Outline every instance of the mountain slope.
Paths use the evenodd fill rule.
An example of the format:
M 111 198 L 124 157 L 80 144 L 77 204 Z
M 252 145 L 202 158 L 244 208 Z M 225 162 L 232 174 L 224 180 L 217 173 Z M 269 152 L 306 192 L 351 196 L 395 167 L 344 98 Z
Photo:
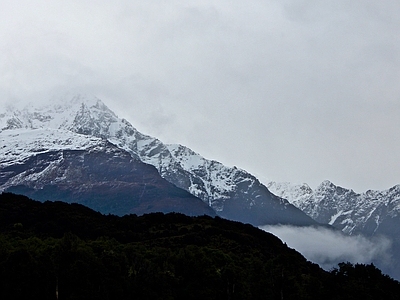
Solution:
M 156 167 L 161 176 L 170 182 L 200 198 L 211 207 L 220 215 L 227 218 L 257 225 L 273 224 L 280 223 L 298 225 L 305 225 L 316 224 L 313 220 L 285 200 L 274 195 L 252 175 L 243 170 L 227 167 L 218 162 L 207 160 L 191 150 L 181 145 L 166 145 L 157 139 L 140 133 L 127 121 L 119 118 L 96 97 L 76 96 L 71 98 L 53 100 L 52 105 L 37 107 L 33 105 L 20 110 L 11 108 L 0 116 L 0 125 L 3 130 L 13 130 L 17 128 L 46 128 L 61 129 L 85 135 L 106 139 L 118 147 L 130 153 L 132 157 L 137 158 Z
M 175 211 L 190 215 L 215 214 L 212 210 L 199 199 L 161 178 L 154 167 L 131 157 L 129 153 L 102 139 L 84 135 L 60 129 L 17 129 L 13 130 L 5 130 L 0 133 L 1 146 L 0 151 L 0 190 L 10 191 L 27 195 L 35 199 L 42 200 L 53 199 L 84 204 L 103 213 L 111 213 L 121 215 L 130 213 L 141 214 L 157 211 L 168 212 Z

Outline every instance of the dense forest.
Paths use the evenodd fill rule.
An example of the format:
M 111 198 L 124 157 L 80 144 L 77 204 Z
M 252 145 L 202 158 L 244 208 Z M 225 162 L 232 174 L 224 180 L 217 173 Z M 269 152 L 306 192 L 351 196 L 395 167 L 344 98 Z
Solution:
M 400 283 L 383 274 L 373 265 L 342 263 L 328 273 L 318 266 L 308 261 L 296 251 L 289 248 L 276 237 L 250 225 L 207 216 L 191 217 L 175 213 L 166 214 L 156 213 L 141 216 L 129 215 L 121 217 L 101 214 L 81 205 L 47 201 L 43 203 L 31 200 L 26 197 L 3 192 L 0 196 L 0 299 L 200 299 L 400 299 Z

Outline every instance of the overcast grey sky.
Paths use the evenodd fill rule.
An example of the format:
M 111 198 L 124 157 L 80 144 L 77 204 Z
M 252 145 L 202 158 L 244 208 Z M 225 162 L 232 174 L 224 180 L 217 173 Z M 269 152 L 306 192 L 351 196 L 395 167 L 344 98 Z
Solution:
M 208 158 L 245 169 L 264 180 L 308 182 L 313 188 L 326 178 L 339 185 L 361 192 L 370 189 L 386 189 L 400 182 L 400 17 L 400 2 L 393 0 L 379 1 L 365 0 L 311 0 L 199 1 L 71 0 L 67 1 L 43 0 L 0 0 L 0 105 L 7 101 L 45 99 L 60 91 L 80 91 L 98 96 L 121 117 L 126 118 L 141 132 L 157 137 L 166 143 L 181 143 Z

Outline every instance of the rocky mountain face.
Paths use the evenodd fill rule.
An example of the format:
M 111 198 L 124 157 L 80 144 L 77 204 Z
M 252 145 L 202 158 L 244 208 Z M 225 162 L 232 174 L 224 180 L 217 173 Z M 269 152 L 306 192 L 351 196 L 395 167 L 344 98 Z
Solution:
M 44 129 L 17 129 L 10 131 L 6 130 L 0 133 L 0 141 L 3 146 L 0 150 L 1 161 L 0 166 L 0 186 L 2 190 L 27 195 L 38 200 L 57 200 L 80 203 L 104 213 L 110 213 L 120 215 L 132 213 L 141 214 L 159 211 L 166 212 L 176 211 L 190 215 L 215 215 L 213 210 L 196 197 L 161 178 L 155 168 L 134 158 L 127 152 L 120 149 L 106 140 L 78 134 L 64 130 Z
M 40 106 L 30 105 L 23 109 L 17 109 L 10 107 L 0 114 L 0 126 L 2 133 L 10 135 L 19 130 L 62 130 L 66 132 L 90 139 L 101 139 L 110 143 L 120 150 L 128 152 L 133 162 L 137 160 L 154 166 L 162 177 L 169 182 L 199 198 L 219 215 L 226 218 L 256 225 L 275 224 L 311 225 L 316 222 L 286 200 L 274 195 L 252 175 L 241 169 L 227 167 L 216 161 L 207 160 L 191 150 L 181 145 L 167 145 L 155 138 L 143 134 L 136 130 L 128 121 L 119 118 L 105 105 L 97 98 L 78 95 L 74 97 L 53 99 L 50 105 Z M 2 164 L 0 168 L 1 176 L 9 180 L 0 189 L 9 188 L 18 184 L 18 180 L 10 181 Z M 1 160 L 13 165 L 13 160 L 8 158 L 4 155 L 0 156 Z M 45 153 L 49 152 L 45 145 L 42 149 Z M 33 187 L 38 192 L 39 188 Z M 70 150 L 67 146 L 64 150 Z M 19 178 L 23 180 L 23 174 Z
M 284 198 L 307 214 L 315 220 L 323 224 L 329 224 L 337 228 L 350 235 L 362 233 L 370 236 L 382 232 L 384 225 L 398 217 L 400 212 L 400 184 L 384 191 L 374 191 L 370 190 L 364 193 L 359 194 L 350 189 L 334 185 L 331 181 L 324 181 L 313 191 L 307 184 L 297 185 L 293 185 L 286 183 L 281 183 L 271 182 L 266 185 L 270 191 L 279 196 Z

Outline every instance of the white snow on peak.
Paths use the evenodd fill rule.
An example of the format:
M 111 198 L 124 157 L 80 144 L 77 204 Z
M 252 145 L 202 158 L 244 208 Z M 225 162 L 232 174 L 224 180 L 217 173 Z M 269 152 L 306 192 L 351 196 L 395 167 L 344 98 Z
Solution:
M 375 232 L 383 220 L 395 217 L 400 214 L 400 184 L 384 191 L 374 191 L 370 190 L 364 193 L 359 194 L 350 189 L 343 188 L 335 185 L 331 182 L 326 180 L 313 190 L 307 184 L 293 184 L 286 182 L 282 183 L 272 182 L 266 183 L 271 192 L 278 196 L 286 199 L 318 222 L 332 225 L 339 228 L 346 233 L 351 234 L 362 231 L 367 222 L 371 222 L 376 224 Z
M 59 129 L 24 129 L 7 130 L 0 132 L 0 168 L 4 168 L 11 164 L 22 163 L 29 157 L 54 150 L 82 150 L 98 146 L 102 140 L 95 137 L 77 134 L 70 131 Z
M 266 185 L 269 190 L 274 194 L 289 201 L 290 203 L 294 205 L 298 204 L 303 201 L 313 193 L 313 191 L 309 185 L 305 183 L 299 184 L 293 184 L 289 182 L 277 182 L 270 181 Z
M 172 155 L 180 164 L 185 170 L 195 170 L 197 169 L 206 167 L 208 161 L 198 154 L 191 150 L 190 149 L 178 144 L 166 144 L 166 148 L 169 150 Z
M 83 115 L 89 112 L 96 115 L 87 117 L 94 118 L 103 111 L 115 118 L 117 118 L 114 113 L 105 106 L 98 98 L 80 95 L 77 95 L 67 99 L 66 96 L 53 98 L 45 104 L 41 103 L 29 103 L 21 109 L 17 109 L 16 107 L 7 107 L 6 111 L 0 114 L 0 130 L 10 130 L 20 128 L 29 128 L 33 129 L 44 128 L 63 129 L 70 130 L 78 116 Z

